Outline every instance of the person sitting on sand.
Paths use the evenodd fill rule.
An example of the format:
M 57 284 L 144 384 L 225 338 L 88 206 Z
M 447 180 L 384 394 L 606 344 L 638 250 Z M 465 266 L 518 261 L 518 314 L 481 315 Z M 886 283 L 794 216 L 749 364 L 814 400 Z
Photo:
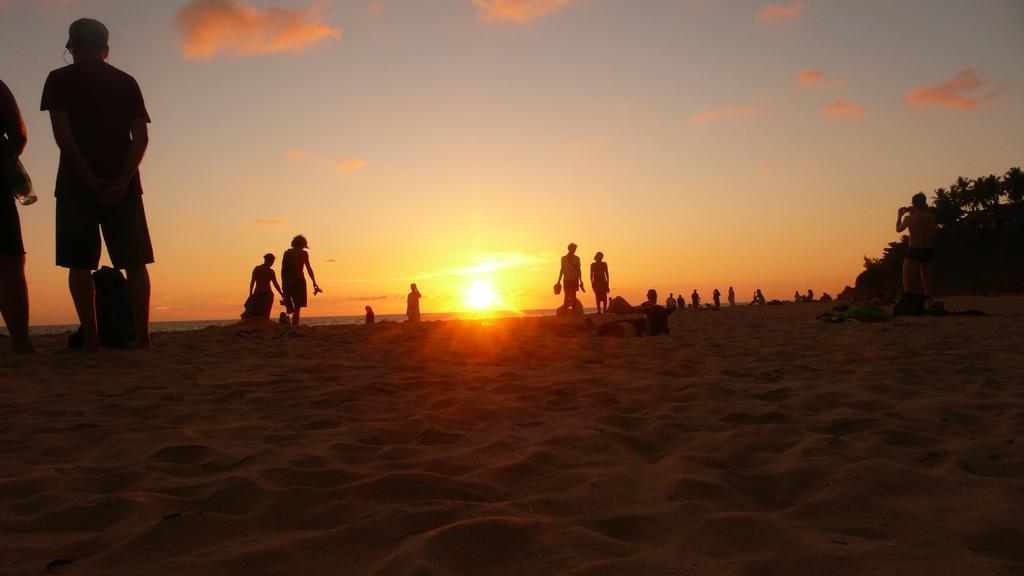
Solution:
M 896 228 L 897 234 L 909 229 L 909 249 L 903 264 L 902 279 L 904 292 L 923 295 L 926 301 L 933 297 L 934 286 L 932 282 L 936 222 L 935 217 L 927 207 L 927 197 L 922 193 L 913 195 L 911 207 L 899 207 Z
M 814 294 L 813 290 L 809 289 L 808 289 L 806 299 L 805 297 L 805 302 L 812 303 L 816 300 L 814 298 Z
M 274 297 L 271 285 L 283 299 L 284 295 L 278 283 L 276 274 L 272 267 L 276 259 L 272 253 L 264 254 L 264 263 L 253 268 L 249 290 L 249 297 L 245 304 L 245 309 L 241 318 L 260 318 L 269 320 L 273 305 Z
M 300 323 L 301 308 L 307 307 L 308 299 L 306 282 L 304 272 L 308 272 L 314 288 L 314 295 L 322 292 L 315 279 L 314 273 L 311 267 L 307 250 L 308 242 L 304 236 L 298 235 L 293 238 L 290 248 L 284 254 L 282 260 L 283 303 L 292 315 L 292 325 L 297 327 Z
M 728 300 L 730 307 L 735 306 L 735 295 L 734 288 L 730 285 L 728 292 Z
M 639 310 L 647 317 L 647 327 L 646 332 L 652 336 L 670 333 L 668 322 L 668 317 L 675 310 L 658 305 L 658 298 L 657 291 L 653 288 L 648 290 L 647 295 L 647 301 L 640 305 Z
M 700 297 L 696 289 L 694 289 L 691 295 L 691 300 L 692 306 L 694 310 L 700 310 Z
M 585 291 L 582 279 L 581 266 L 580 258 L 575 255 L 577 248 L 576 243 L 570 243 L 567 248 L 567 254 L 561 257 L 559 277 L 556 284 L 561 286 L 563 297 L 563 304 L 559 309 L 559 315 L 570 313 L 576 305 L 576 295 L 578 291 Z
M 721 293 L 717 288 L 713 292 L 714 311 L 720 311 L 720 299 Z
M 369 306 L 365 306 L 365 324 L 375 324 L 375 315 L 373 309 Z
M 608 294 L 610 290 L 610 278 L 607 263 L 603 261 L 604 256 L 602 252 L 597 252 L 590 267 L 590 278 L 593 292 L 595 296 L 597 309 L 597 314 L 607 313 L 608 303 Z
M 794 294 L 794 302 L 799 303 L 803 301 L 803 298 L 799 291 L 795 291 Z
M 751 302 L 751 305 L 766 305 L 766 300 L 760 288 L 756 289 L 756 290 Z
M 407 316 L 409 322 L 418 322 L 421 320 L 420 309 L 420 304 L 421 294 L 418 289 L 417 285 L 414 283 L 410 285 L 410 292 L 407 297 Z
M 676 299 L 671 292 L 668 298 L 667 298 L 665 306 L 668 309 L 674 310 L 678 308 L 678 304 Z

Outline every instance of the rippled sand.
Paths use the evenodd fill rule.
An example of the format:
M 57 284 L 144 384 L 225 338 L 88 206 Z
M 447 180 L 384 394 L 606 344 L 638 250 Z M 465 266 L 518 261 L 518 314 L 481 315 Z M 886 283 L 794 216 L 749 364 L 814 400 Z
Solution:
M 26 359 L 0 352 L 0 574 L 510 574 L 703 575 L 1024 574 L 1024 303 L 1023 298 L 950 301 L 953 307 L 977 307 L 1003 316 L 905 319 L 883 324 L 824 324 L 813 320 L 826 306 L 804 305 L 675 314 L 669 338 L 603 339 L 547 319 L 285 329 L 276 325 L 241 325 L 159 335 L 152 353 L 109 352 L 92 357 L 63 352 L 58 335 L 40 338 L 41 357 Z

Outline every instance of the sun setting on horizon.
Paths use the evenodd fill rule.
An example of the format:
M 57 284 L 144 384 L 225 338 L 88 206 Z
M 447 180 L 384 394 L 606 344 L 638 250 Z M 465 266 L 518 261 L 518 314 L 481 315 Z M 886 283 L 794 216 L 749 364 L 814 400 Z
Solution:
M 498 303 L 496 294 L 490 282 L 485 280 L 476 280 L 466 289 L 464 305 L 471 311 L 493 311 Z

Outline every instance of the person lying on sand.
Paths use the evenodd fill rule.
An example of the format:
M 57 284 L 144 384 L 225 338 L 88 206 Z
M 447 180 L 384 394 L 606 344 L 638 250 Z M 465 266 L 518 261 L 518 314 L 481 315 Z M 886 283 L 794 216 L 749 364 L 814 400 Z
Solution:
M 644 319 L 636 318 L 619 320 L 602 324 L 598 330 L 598 336 L 624 337 L 649 335 L 656 336 L 663 334 L 669 334 L 668 318 L 675 310 L 666 308 L 657 304 L 658 296 L 656 290 L 650 289 L 647 294 L 647 300 L 634 310 L 645 315 Z

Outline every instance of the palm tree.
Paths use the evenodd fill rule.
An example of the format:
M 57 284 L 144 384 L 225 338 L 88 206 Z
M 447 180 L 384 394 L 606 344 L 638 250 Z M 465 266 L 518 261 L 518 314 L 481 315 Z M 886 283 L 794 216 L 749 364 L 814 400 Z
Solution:
M 937 223 L 943 227 L 947 227 L 956 223 L 962 215 L 962 210 L 956 199 L 952 196 L 951 192 L 944 188 L 939 188 L 934 191 L 933 202 L 933 211 L 936 217 Z
M 962 211 L 970 206 L 972 193 L 972 183 L 968 178 L 960 177 L 951 185 L 949 190 L 951 199 L 958 207 Z
M 999 177 L 992 175 L 978 178 L 974 181 L 973 192 L 972 196 L 975 203 L 981 208 L 985 209 L 990 208 L 999 204 L 999 199 L 1002 193 L 1002 189 Z
M 1019 203 L 1024 202 L 1024 174 L 1020 167 L 1013 167 L 1007 171 L 1003 177 L 1002 188 L 1010 203 Z

